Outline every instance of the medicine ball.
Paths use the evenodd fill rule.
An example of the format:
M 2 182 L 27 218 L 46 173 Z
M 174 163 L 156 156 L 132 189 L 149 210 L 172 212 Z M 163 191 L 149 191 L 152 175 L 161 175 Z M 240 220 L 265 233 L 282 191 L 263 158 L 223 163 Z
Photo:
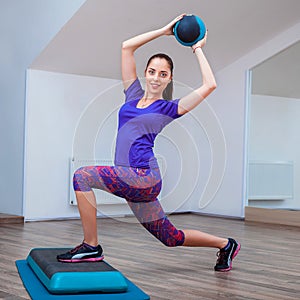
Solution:
M 194 15 L 186 15 L 174 25 L 173 30 L 175 37 L 179 43 L 185 46 L 191 46 L 198 42 L 199 41 L 204 38 L 206 32 L 206 28 L 204 23 L 198 16 Z

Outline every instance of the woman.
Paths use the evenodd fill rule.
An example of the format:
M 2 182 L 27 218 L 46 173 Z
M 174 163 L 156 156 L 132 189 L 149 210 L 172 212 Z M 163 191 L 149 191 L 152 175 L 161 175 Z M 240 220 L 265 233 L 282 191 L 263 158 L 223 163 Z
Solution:
M 157 198 L 161 188 L 161 175 L 153 151 L 154 141 L 158 133 L 171 121 L 189 112 L 203 101 L 216 87 L 215 79 L 211 69 L 202 49 L 206 42 L 207 34 L 204 39 L 191 46 L 200 66 L 202 77 L 202 85 L 189 94 L 177 100 L 170 100 L 171 96 L 166 93 L 172 89 L 173 61 L 166 54 L 156 54 L 149 59 L 145 72 L 145 91 L 143 90 L 137 77 L 134 53 L 141 46 L 159 37 L 171 35 L 174 24 L 185 15 L 181 15 L 162 28 L 139 35 L 122 43 L 122 76 L 126 100 L 119 112 L 119 122 L 115 158 L 115 166 L 97 166 L 83 167 L 77 170 L 74 175 L 74 187 L 83 227 L 84 237 L 83 243 L 66 253 L 57 256 L 58 260 L 64 262 L 98 261 L 103 259 L 102 248 L 98 243 L 96 213 L 96 200 L 92 188 L 105 190 L 126 199 L 130 207 L 141 224 L 158 239 L 167 246 L 215 247 L 219 249 L 217 262 L 215 266 L 215 271 L 229 271 L 232 267 L 232 261 L 240 249 L 240 244 L 233 239 L 221 238 L 195 230 L 186 229 L 178 230 L 169 220 L 165 214 Z

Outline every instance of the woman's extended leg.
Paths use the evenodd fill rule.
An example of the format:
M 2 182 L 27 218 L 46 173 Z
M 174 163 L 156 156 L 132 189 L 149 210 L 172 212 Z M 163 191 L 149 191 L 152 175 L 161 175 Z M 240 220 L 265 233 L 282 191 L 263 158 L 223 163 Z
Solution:
M 185 230 L 178 230 L 169 220 L 166 216 L 164 218 L 155 220 L 155 217 L 152 222 L 141 223 L 147 230 L 164 244 L 169 247 L 183 246 L 196 247 L 212 247 L 220 249 L 217 254 L 218 258 L 215 267 L 214 266 L 215 271 L 219 271 L 223 272 L 228 271 L 232 269 L 232 261 L 236 256 L 240 249 L 240 244 L 232 238 L 225 239 L 196 230 L 189 229 Z M 151 215 L 154 217 L 154 214 Z
M 182 230 L 185 236 L 185 240 L 184 241 L 183 246 L 198 247 L 212 247 L 222 249 L 222 248 L 226 247 L 227 243 L 228 243 L 228 239 L 222 238 L 212 235 L 196 230 L 186 229 L 188 230 Z
M 147 230 L 164 244 L 169 247 L 183 246 L 196 247 L 213 247 L 219 249 L 217 262 L 214 268 L 217 271 L 222 271 L 222 272 L 231 270 L 232 266 L 232 261 L 238 253 L 240 249 L 240 244 L 233 239 L 229 238 L 223 238 L 212 235 L 196 230 L 191 229 L 179 230 L 173 225 L 164 213 L 162 208 L 158 200 L 149 198 L 147 202 L 134 202 L 128 201 L 128 202 L 136 217 Z

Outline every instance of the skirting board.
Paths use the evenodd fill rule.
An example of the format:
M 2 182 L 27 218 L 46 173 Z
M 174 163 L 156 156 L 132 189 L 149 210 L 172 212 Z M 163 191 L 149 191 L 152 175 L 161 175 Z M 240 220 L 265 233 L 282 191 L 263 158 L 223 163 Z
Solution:
M 0 213 L 0 224 L 23 224 L 24 222 L 24 217 L 22 216 L 13 215 Z
M 245 206 L 245 221 L 273 224 L 292 226 L 300 227 L 300 210 L 295 210 L 275 209 L 261 208 L 255 207 L 251 207 L 247 206 L 246 208 Z

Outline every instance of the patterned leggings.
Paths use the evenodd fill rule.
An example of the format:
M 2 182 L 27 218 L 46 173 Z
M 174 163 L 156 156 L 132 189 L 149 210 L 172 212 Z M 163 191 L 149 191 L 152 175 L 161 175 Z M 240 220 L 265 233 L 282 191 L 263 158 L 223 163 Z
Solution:
M 164 212 L 157 198 L 160 192 L 162 183 L 159 169 L 140 169 L 128 167 L 116 166 L 88 166 L 79 168 L 74 175 L 73 182 L 74 190 L 77 191 L 87 192 L 92 190 L 92 188 L 100 189 L 126 199 L 128 204 L 138 220 L 147 230 L 165 245 L 170 247 L 181 246 L 184 241 L 184 234 L 181 230 L 177 230 L 167 217 Z

